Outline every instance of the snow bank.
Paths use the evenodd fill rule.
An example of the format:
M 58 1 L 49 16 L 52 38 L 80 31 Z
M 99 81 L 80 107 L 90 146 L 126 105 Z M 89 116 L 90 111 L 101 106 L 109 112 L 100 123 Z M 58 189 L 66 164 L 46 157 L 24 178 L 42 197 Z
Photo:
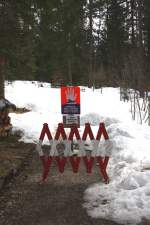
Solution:
M 6 85 L 6 95 L 9 100 L 13 100 L 14 103 L 19 107 L 25 107 L 33 111 L 27 113 L 18 115 L 19 114 L 11 114 L 11 120 L 14 127 L 13 130 L 19 129 L 23 132 L 23 136 L 21 140 L 27 143 L 33 142 L 37 142 L 39 136 L 42 129 L 43 123 L 48 123 L 51 128 L 51 129 L 53 133 L 55 129 L 57 124 L 62 121 L 62 119 L 60 111 L 60 90 L 58 89 L 51 88 L 51 85 L 47 83 L 34 82 L 24 81 L 16 81 L 11 84 Z
M 150 128 L 146 126 L 140 126 L 133 123 L 125 124 L 122 122 L 116 124 L 112 122 L 107 126 L 107 130 L 110 138 L 112 142 L 112 153 L 109 164 L 108 173 L 110 176 L 110 183 L 107 185 L 101 183 L 93 185 L 86 190 L 84 198 L 85 202 L 83 206 L 87 209 L 88 214 L 92 217 L 97 218 L 102 218 L 115 221 L 120 224 L 137 224 L 141 222 L 143 218 L 149 220 L 150 220 L 150 206 L 149 208 L 150 200 L 150 152 L 149 150 L 150 138 L 145 134 L 150 132 Z

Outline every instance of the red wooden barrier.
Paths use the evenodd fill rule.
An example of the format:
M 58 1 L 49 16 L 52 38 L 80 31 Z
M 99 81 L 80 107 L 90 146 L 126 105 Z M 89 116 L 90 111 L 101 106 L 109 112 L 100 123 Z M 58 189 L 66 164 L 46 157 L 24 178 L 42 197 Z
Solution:
M 46 157 L 43 153 L 42 148 L 41 146 L 45 136 L 46 134 L 50 142 L 58 141 L 61 136 L 64 141 L 72 142 L 74 137 L 79 141 L 86 141 L 88 135 L 91 141 L 97 140 L 95 141 L 100 141 L 102 135 L 103 135 L 105 140 L 106 140 L 110 139 L 106 131 L 104 123 L 100 123 L 96 138 L 95 140 L 90 124 L 88 123 L 85 124 L 85 128 L 81 139 L 79 132 L 79 131 L 76 125 L 72 125 L 68 138 L 67 137 L 64 127 L 62 123 L 58 124 L 58 127 L 55 135 L 54 140 L 53 140 L 48 124 L 44 123 L 39 140 L 39 143 L 37 147 L 42 163 L 43 167 L 43 171 L 42 180 L 44 181 L 47 179 L 48 175 L 51 165 L 54 160 L 56 161 L 59 172 L 62 173 L 64 172 L 67 161 L 70 162 L 72 169 L 73 172 L 76 173 L 78 172 L 81 160 L 82 159 L 84 163 L 86 170 L 87 173 L 91 173 L 95 161 L 97 163 L 102 176 L 106 184 L 107 183 L 109 182 L 109 178 L 106 170 L 108 165 L 109 160 L 109 156 L 101 157 L 100 155 L 90 156 L 76 156 L 78 157 L 72 156 L 62 157 L 53 155 L 51 156 Z

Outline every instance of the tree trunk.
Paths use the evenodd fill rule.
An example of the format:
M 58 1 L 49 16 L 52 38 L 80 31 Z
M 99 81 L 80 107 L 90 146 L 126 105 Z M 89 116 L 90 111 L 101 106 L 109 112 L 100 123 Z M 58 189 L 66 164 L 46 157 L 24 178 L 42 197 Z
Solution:
M 138 45 L 141 49 L 143 47 L 142 40 L 143 42 L 142 31 L 142 1 L 140 0 L 138 0 L 138 11 L 137 9 L 138 13 L 138 19 L 137 17 L 138 21 Z
M 93 20 L 92 16 L 93 10 L 93 0 L 89 0 L 89 21 L 90 37 L 90 42 L 89 57 L 89 86 L 91 86 L 92 85 L 92 81 L 93 79 L 93 86 L 96 84 L 94 84 L 95 82 L 93 78 Z
M 73 81 L 72 80 L 72 61 L 71 46 L 71 35 L 69 32 L 68 37 L 68 71 L 69 85 L 72 85 Z
M 134 47 L 135 43 L 135 21 L 134 17 L 135 7 L 135 1 L 133 0 L 131 0 L 131 40 Z
M 5 61 L 4 57 L 0 57 L 0 99 L 4 98 L 5 95 L 4 92 L 5 94 L 4 89 L 4 84 L 5 80 L 4 71 Z

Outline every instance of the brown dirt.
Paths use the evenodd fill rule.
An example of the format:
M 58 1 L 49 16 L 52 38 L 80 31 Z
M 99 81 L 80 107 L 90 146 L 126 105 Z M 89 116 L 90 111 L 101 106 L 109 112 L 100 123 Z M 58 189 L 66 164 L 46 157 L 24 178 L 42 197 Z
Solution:
M 116 225 L 116 223 L 110 221 L 98 219 L 94 219 L 88 216 L 85 209 L 81 206 L 84 202 L 83 198 L 85 189 L 91 184 L 95 183 L 100 181 L 100 177 L 97 166 L 94 168 L 93 173 L 89 175 L 85 173 L 85 169 L 82 164 L 78 174 L 73 174 L 70 166 L 67 166 L 63 174 L 58 173 L 57 169 L 55 164 L 53 164 L 51 169 L 47 183 L 41 185 L 39 182 L 41 177 L 41 163 L 35 151 L 34 150 L 32 156 L 30 156 L 26 162 L 24 169 L 20 174 L 14 181 L 9 183 L 9 184 L 1 194 L 0 199 L 0 225 Z

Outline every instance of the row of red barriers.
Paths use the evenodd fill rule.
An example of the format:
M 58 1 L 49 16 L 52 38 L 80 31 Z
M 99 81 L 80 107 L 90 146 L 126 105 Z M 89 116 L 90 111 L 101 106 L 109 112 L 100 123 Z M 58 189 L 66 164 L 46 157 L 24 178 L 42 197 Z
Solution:
M 78 128 L 76 125 L 72 125 L 69 136 L 68 138 L 67 135 L 65 131 L 63 123 L 59 123 L 56 132 L 54 139 L 55 140 L 59 140 L 60 136 L 61 138 L 62 136 L 63 140 L 73 140 L 74 135 L 75 136 L 77 140 L 81 140 L 85 141 L 86 140 L 88 135 L 89 135 L 90 140 L 96 140 L 100 140 L 102 135 L 103 135 L 105 140 L 108 140 L 109 138 L 107 133 L 105 127 L 104 123 L 100 123 L 96 138 L 97 139 L 95 139 L 89 122 L 85 124 L 85 128 L 81 139 Z M 46 134 L 49 140 L 52 140 L 53 138 L 51 134 L 50 130 L 47 123 L 46 122 L 43 126 L 39 140 L 43 141 Z
M 77 141 L 86 141 L 88 135 L 91 141 L 97 140 L 95 141 L 100 141 L 102 134 L 105 140 L 106 140 L 110 139 L 106 131 L 104 123 L 100 123 L 96 138 L 95 139 L 90 125 L 91 124 L 87 123 L 85 124 L 85 128 L 83 134 L 81 139 L 81 137 L 78 129 L 76 125 L 72 125 L 71 129 L 70 127 L 70 132 L 68 138 L 64 128 L 64 127 L 62 123 L 58 124 L 58 127 L 55 135 L 53 140 L 53 138 L 47 123 L 46 122 L 43 126 L 39 140 L 39 144 L 37 145 L 37 149 L 41 158 L 43 166 L 43 170 L 42 181 L 44 181 L 47 179 L 51 165 L 54 160 L 57 164 L 59 173 L 63 173 L 64 172 L 65 166 L 67 162 L 70 162 L 72 169 L 73 172 L 76 173 L 78 172 L 81 160 L 82 159 L 86 168 L 86 173 L 91 173 L 93 168 L 94 162 L 96 162 L 98 166 L 105 183 L 109 183 L 109 178 L 106 170 L 107 168 L 108 163 L 109 159 L 109 156 L 102 157 L 98 155 L 94 156 L 96 157 L 90 156 L 72 156 L 62 157 L 53 155 L 45 156 L 42 149 L 42 143 L 44 139 L 44 138 L 46 134 L 50 143 L 54 141 L 59 141 L 60 138 L 65 141 L 73 141 L 73 138 L 76 138 Z

